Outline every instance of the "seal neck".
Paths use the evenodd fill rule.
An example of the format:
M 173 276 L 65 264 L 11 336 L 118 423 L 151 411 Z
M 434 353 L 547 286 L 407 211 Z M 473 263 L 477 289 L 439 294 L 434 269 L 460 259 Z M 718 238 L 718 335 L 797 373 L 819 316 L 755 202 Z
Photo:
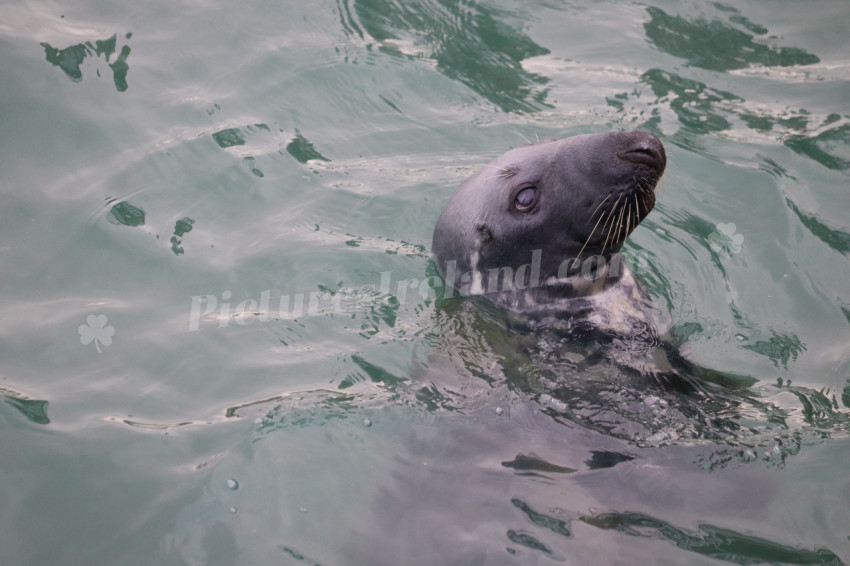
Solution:
M 519 287 L 501 287 L 491 291 L 480 292 L 480 288 L 473 285 L 459 290 L 461 295 L 477 295 L 511 311 L 527 313 L 538 312 L 559 312 L 564 313 L 574 311 L 580 303 L 579 299 L 603 295 L 611 289 L 623 286 L 625 282 L 634 281 L 631 273 L 619 254 L 614 254 L 611 261 L 601 262 L 592 268 L 585 267 L 562 277 L 549 277 L 534 285 Z

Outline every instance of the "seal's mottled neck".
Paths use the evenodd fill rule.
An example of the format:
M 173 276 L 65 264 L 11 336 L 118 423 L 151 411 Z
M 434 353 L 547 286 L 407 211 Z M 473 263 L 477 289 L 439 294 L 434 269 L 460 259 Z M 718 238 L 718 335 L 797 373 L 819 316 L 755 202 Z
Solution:
M 584 262 L 568 261 L 577 268 L 566 270 L 560 275 L 540 276 L 534 261 L 515 270 L 508 268 L 493 269 L 486 273 L 480 271 L 471 273 L 466 277 L 446 279 L 446 284 L 452 287 L 461 295 L 480 295 L 497 304 L 511 310 L 522 312 L 542 310 L 550 311 L 562 309 L 570 300 L 603 294 L 611 287 L 622 285 L 624 280 L 633 281 L 632 275 L 620 253 L 606 257 L 592 258 Z M 472 281 L 468 286 L 462 283 L 467 280 Z M 456 274 L 447 273 L 450 278 Z M 516 277 L 510 278 L 512 272 Z M 455 281 L 454 286 L 449 282 Z

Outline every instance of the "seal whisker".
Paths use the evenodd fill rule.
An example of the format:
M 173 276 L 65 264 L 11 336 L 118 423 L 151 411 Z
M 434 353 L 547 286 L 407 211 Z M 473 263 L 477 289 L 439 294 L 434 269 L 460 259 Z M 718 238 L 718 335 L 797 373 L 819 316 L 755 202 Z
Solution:
M 623 225 L 622 223 L 623 215 L 625 208 L 624 206 L 622 209 L 621 207 L 619 218 L 617 222 L 618 226 L 618 228 L 616 233 L 615 242 L 620 241 L 620 234 L 622 230 Z
M 608 241 L 612 234 L 614 227 L 614 223 L 608 224 L 614 217 L 616 214 L 616 208 L 619 201 L 619 197 L 613 208 L 609 212 L 608 218 L 603 228 L 608 225 L 608 228 L 605 241 L 604 240 L 602 251 L 603 255 L 607 245 Z
M 606 235 L 605 240 L 604 240 L 602 248 L 601 253 L 604 254 L 610 234 L 610 231 L 606 233 Z M 604 229 L 604 225 L 603 227 L 603 231 L 605 231 Z M 607 220 L 606 223 L 607 225 Z
M 609 239 L 614 226 L 613 222 L 609 225 L 609 223 L 614 217 L 616 213 L 617 207 L 622 196 L 621 194 L 608 213 L 608 218 L 603 226 L 603 230 L 605 230 L 605 226 L 610 226 L 609 227 L 607 232 L 605 241 L 603 245 L 602 252 L 603 253 L 607 246 L 608 239 Z
M 516 131 L 513 132 L 515 133 L 521 137 L 527 144 L 531 145 L 532 143 L 531 141 L 520 132 Z
M 595 231 L 602 219 L 604 215 L 600 215 L 600 217 L 597 221 L 588 237 L 576 257 L 576 261 L 578 261 L 587 245 L 595 232 Z M 592 221 L 592 214 L 590 218 Z M 607 199 L 609 197 L 606 197 L 606 201 Z
M 610 194 L 605 197 L 605 198 L 596 208 L 592 214 L 591 214 L 590 218 L 592 221 L 592 219 L 602 206 L 611 196 Z M 601 220 L 601 215 L 600 218 Z

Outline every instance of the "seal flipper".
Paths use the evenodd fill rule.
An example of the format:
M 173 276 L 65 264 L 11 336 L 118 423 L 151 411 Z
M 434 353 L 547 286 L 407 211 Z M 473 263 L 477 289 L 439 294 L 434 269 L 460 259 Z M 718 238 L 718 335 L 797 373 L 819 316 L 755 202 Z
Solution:
M 720 387 L 727 391 L 740 391 L 748 388 L 759 381 L 754 378 L 729 372 L 724 372 L 698 365 L 684 357 L 670 342 L 662 342 L 648 351 L 648 356 L 652 361 L 655 368 L 645 373 L 661 383 L 682 392 L 696 392 L 711 393 L 707 390 L 712 386 Z

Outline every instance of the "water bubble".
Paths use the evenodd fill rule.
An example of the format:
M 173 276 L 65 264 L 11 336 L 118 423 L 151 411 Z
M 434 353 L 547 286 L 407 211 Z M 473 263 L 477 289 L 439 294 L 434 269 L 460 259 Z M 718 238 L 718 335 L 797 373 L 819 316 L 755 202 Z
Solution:
M 226 485 L 228 489 L 235 490 L 237 490 L 239 486 L 238 482 L 234 479 L 231 478 L 226 481 Z
M 231 506 L 229 509 L 229 510 L 231 514 L 235 514 L 237 513 L 237 509 L 235 506 Z
M 371 427 L 372 425 L 372 421 L 368 418 L 364 418 L 363 421 L 363 425 L 367 427 Z
M 504 412 L 502 408 L 501 407 L 497 407 L 495 410 L 496 415 L 497 415 L 501 416 L 503 413 Z
M 299 511 L 303 513 L 306 513 L 308 511 L 306 507 L 302 506 L 299 506 Z

